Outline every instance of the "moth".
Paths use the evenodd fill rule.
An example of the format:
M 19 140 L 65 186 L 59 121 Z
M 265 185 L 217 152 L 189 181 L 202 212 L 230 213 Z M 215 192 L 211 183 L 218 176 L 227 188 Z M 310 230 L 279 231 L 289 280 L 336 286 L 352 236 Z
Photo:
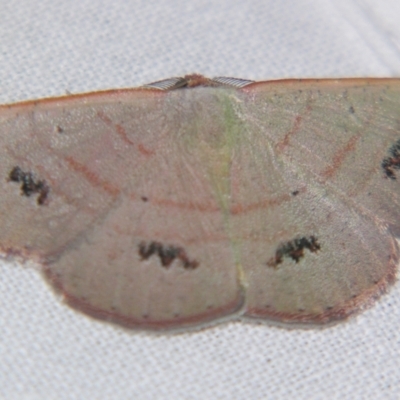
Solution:
M 223 320 L 238 319 L 280 323 L 286 326 L 315 326 L 341 321 L 369 306 L 395 282 L 399 251 L 396 239 L 400 234 L 400 79 L 285 80 L 258 82 L 229 78 L 209 79 L 196 74 L 173 78 L 136 88 L 89 93 L 0 106 L 0 248 L 3 256 L 34 260 L 42 266 L 43 276 L 68 305 L 90 316 L 130 328 L 154 330 L 178 330 L 201 327 Z

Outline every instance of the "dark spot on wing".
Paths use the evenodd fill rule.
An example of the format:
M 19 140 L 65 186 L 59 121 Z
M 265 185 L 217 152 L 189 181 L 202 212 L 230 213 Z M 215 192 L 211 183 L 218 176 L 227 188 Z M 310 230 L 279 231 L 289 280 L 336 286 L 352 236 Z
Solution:
M 57 125 L 56 129 L 59 134 L 64 133 L 64 130 L 61 126 Z
M 45 180 L 38 180 L 33 173 L 29 172 L 24 172 L 18 165 L 10 171 L 8 179 L 9 181 L 19 183 L 21 184 L 21 194 L 29 197 L 34 194 L 38 194 L 37 201 L 38 205 L 45 205 L 47 200 L 50 189 Z
M 290 193 L 292 194 L 290 195 L 295 196 L 299 194 L 299 192 L 300 191 L 296 190 Z
M 349 112 L 352 114 L 356 113 L 355 112 L 354 107 L 352 106 L 349 107 Z
M 142 260 L 146 260 L 152 256 L 156 254 L 159 258 L 162 266 L 168 268 L 172 264 L 175 259 L 179 260 L 184 269 L 194 269 L 198 267 L 199 263 L 195 260 L 190 260 L 185 250 L 181 247 L 170 245 L 164 245 L 159 242 L 153 241 L 149 243 L 141 242 L 139 245 L 139 254 Z
M 316 252 L 320 249 L 320 245 L 315 236 L 303 237 L 299 237 L 287 242 L 280 245 L 277 249 L 274 257 L 270 259 L 267 263 L 268 266 L 276 268 L 279 264 L 283 262 L 283 258 L 290 258 L 298 263 L 301 258 L 304 257 L 304 249 L 307 249 L 311 252 Z
M 141 199 L 143 202 L 147 202 L 148 201 L 148 197 L 144 196 L 142 196 Z
M 400 139 L 399 139 L 392 145 L 388 152 L 390 156 L 386 158 L 382 161 L 381 165 L 385 173 L 385 176 L 390 179 L 395 180 L 396 178 L 395 171 L 400 169 Z

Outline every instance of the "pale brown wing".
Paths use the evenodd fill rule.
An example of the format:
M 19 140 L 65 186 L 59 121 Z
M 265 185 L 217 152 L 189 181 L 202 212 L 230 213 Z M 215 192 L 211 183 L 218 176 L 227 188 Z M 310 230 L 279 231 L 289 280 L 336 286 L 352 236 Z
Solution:
M 241 90 L 227 87 L 198 87 L 168 92 L 145 90 L 112 92 L 4 107 L 0 111 L 1 149 L 0 166 L 4 178 L 0 238 L 3 251 L 41 259 L 46 264 L 45 275 L 71 305 L 89 314 L 128 326 L 157 329 L 195 326 L 229 316 L 243 306 L 243 290 L 247 287 L 246 316 L 288 322 L 320 323 L 342 318 L 371 303 L 394 279 L 398 250 L 393 235 L 399 232 L 399 210 L 397 117 L 399 84 L 397 80 L 373 81 L 291 81 L 251 84 Z
M 246 316 L 298 323 L 323 323 L 343 318 L 369 305 L 394 281 L 398 252 L 397 244 L 392 235 L 400 233 L 400 80 L 335 80 L 315 81 L 309 80 L 258 83 L 244 88 L 242 113 L 246 116 L 245 130 L 248 137 L 247 145 L 241 147 L 235 160 L 232 174 L 236 183 L 233 210 L 236 231 L 240 228 L 241 261 L 248 283 Z
M 35 257 L 45 264 L 45 274 L 51 284 L 61 293 L 69 304 L 91 315 L 127 326 L 160 329 L 196 326 L 229 315 L 242 307 L 243 295 L 227 226 L 227 216 L 220 207 L 221 199 L 210 180 L 204 133 L 213 138 L 219 130 L 221 109 L 213 96 L 192 103 L 189 92 L 179 92 L 180 98 L 174 98 L 174 92 L 164 93 L 153 89 L 102 93 L 0 107 L 0 169 L 2 193 L 0 204 L 1 219 L 0 242 L 4 253 L 18 253 L 25 257 Z

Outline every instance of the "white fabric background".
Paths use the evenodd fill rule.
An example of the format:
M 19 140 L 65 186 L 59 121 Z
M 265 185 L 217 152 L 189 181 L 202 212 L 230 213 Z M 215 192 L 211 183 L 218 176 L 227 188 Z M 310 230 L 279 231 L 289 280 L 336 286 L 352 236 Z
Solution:
M 400 399 L 400 282 L 371 309 L 351 321 L 324 330 L 290 330 L 239 323 L 229 323 L 199 332 L 172 336 L 130 332 L 89 319 L 63 305 L 32 268 L 4 262 L 0 267 L 0 399 L 336 399 Z M 400 3 L 396 0 L 279 0 L 214 1 L 208 0 L 135 1 L 121 0 L 0 0 L 0 103 L 109 88 L 134 86 L 160 79 L 195 72 L 210 76 L 231 76 L 253 79 L 298 77 L 400 76 Z

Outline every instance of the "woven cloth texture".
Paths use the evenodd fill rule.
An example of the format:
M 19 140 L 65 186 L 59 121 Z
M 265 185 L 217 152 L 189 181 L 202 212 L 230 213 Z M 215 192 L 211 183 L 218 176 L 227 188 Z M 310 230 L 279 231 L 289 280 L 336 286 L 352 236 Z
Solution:
M 0 265 L 0 399 L 176 399 L 400 399 L 400 284 L 396 284 L 376 305 L 356 318 L 328 329 L 316 330 L 292 330 L 234 322 L 197 332 L 170 336 L 126 331 L 88 318 L 63 305 L 41 278 L 38 270 L 4 260 Z M 196 72 L 209 76 L 229 76 L 259 80 L 296 77 L 400 76 L 400 3 L 395 0 L 279 0 L 216 1 L 90 0 L 2 1 L 0 8 L 0 103 L 104 89 L 135 86 L 164 78 Z

